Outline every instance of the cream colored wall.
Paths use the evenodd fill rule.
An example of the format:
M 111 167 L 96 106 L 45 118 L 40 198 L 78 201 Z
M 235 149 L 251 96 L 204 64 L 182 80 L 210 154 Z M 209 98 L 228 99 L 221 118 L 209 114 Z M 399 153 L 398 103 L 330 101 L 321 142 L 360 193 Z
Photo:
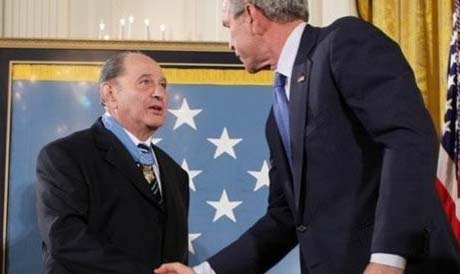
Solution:
M 59 37 L 64 38 L 68 37 L 69 33 L 69 0 L 0 0 L 3 3 L 4 7 L 2 22 L 4 25 L 3 37 L 17 37 L 40 38 L 55 38 Z
M 0 37 L 4 36 L 3 35 L 4 29 L 3 31 L 4 25 L 3 18 L 4 18 L 3 14 L 4 4 L 4 0 L 0 0 Z
M 0 0 L 0 30 L 5 30 L 0 34 L 4 37 L 53 38 L 100 39 L 99 26 L 101 19 L 105 25 L 105 35 L 109 35 L 111 39 L 120 39 L 120 19 L 125 17 L 124 39 L 128 39 L 128 17 L 133 15 L 134 21 L 131 25 L 131 39 L 146 39 L 146 30 L 144 19 L 150 19 L 150 38 L 155 40 L 216 41 L 227 41 L 228 33 L 221 25 L 221 0 Z M 356 14 L 354 0 L 311 0 L 310 7 L 311 18 L 310 22 L 314 25 L 327 25 L 336 18 L 343 16 Z M 160 30 L 160 25 L 165 25 L 165 30 L 163 34 Z
M 327 25 L 331 23 L 335 20 L 340 17 L 351 15 L 356 16 L 357 14 L 355 0 L 313 0 L 311 5 L 318 5 L 319 7 L 315 14 L 321 14 L 321 19 L 316 21 L 319 25 L 323 26 Z

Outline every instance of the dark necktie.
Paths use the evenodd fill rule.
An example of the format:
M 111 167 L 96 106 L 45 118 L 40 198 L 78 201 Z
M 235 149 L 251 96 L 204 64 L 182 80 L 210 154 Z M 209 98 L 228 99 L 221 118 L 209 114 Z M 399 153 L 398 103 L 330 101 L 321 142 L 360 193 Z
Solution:
M 139 144 L 137 147 L 139 148 L 140 154 L 139 160 L 140 164 L 144 177 L 149 184 L 152 192 L 156 200 L 161 204 L 162 202 L 162 197 L 161 192 L 159 188 L 159 184 L 157 179 L 153 170 L 153 167 L 154 161 L 152 152 L 149 147 L 143 144 Z
M 275 73 L 274 90 L 274 95 L 273 110 L 275 118 L 281 137 L 286 153 L 289 162 L 291 162 L 291 158 L 292 156 L 291 152 L 290 137 L 289 112 L 289 106 L 285 89 L 286 80 L 286 76 L 285 76 L 277 72 Z

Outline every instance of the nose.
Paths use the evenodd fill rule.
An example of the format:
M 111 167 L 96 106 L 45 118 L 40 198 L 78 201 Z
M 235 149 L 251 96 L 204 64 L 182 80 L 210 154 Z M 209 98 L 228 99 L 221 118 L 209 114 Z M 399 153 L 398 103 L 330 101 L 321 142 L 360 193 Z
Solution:
M 152 95 L 152 97 L 159 100 L 163 100 L 165 97 L 166 92 L 164 87 L 160 85 L 159 85 L 153 90 Z

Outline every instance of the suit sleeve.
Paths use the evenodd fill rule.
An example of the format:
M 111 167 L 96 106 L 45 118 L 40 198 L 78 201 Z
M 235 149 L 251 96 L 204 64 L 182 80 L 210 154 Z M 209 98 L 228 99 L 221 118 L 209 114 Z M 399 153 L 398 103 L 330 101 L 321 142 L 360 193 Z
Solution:
M 383 159 L 371 251 L 373 253 L 390 253 L 407 257 L 423 255 L 429 217 L 427 205 L 432 196 L 435 176 L 438 143 L 432 121 L 425 107 L 413 74 L 398 45 L 377 29 L 357 19 L 344 19 L 330 45 L 330 62 L 334 79 L 344 101 L 364 128 L 377 144 L 381 145 L 383 150 Z
M 88 187 L 84 180 L 84 175 L 79 171 L 79 166 L 63 147 L 57 144 L 47 145 L 40 153 L 37 162 L 37 175 L 38 179 L 37 192 L 37 213 L 40 232 L 44 243 L 44 247 L 53 259 L 63 266 L 71 273 L 114 273 L 127 274 L 152 273 L 152 269 L 142 265 L 124 254 L 122 250 L 111 244 L 108 239 L 101 239 L 100 235 L 96 237 L 95 232 L 90 229 L 87 222 L 89 199 Z
M 295 228 L 295 223 L 282 188 L 282 182 L 278 174 L 276 166 L 272 165 L 269 172 L 270 184 L 268 207 L 264 216 L 262 217 L 237 240 L 209 259 L 209 263 L 216 274 L 225 274 L 242 273 L 249 274 L 264 273 L 278 262 L 298 243 Z

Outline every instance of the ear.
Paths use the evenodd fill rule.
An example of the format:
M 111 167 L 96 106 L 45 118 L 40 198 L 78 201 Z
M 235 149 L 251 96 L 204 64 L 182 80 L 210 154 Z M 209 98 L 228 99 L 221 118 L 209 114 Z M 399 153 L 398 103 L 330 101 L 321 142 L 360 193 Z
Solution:
M 107 108 L 110 110 L 116 109 L 117 108 L 117 104 L 116 93 L 115 95 L 116 90 L 112 82 L 107 81 L 102 83 L 101 82 L 99 89 L 102 102 L 105 106 Z
M 270 19 L 267 18 L 263 12 L 263 11 L 258 8 L 255 5 L 247 3 L 245 7 L 245 11 L 247 15 L 247 19 L 249 24 L 251 25 L 251 29 L 254 34 L 260 34 L 258 35 L 265 33 L 265 32 L 268 27 L 269 22 L 270 24 Z

